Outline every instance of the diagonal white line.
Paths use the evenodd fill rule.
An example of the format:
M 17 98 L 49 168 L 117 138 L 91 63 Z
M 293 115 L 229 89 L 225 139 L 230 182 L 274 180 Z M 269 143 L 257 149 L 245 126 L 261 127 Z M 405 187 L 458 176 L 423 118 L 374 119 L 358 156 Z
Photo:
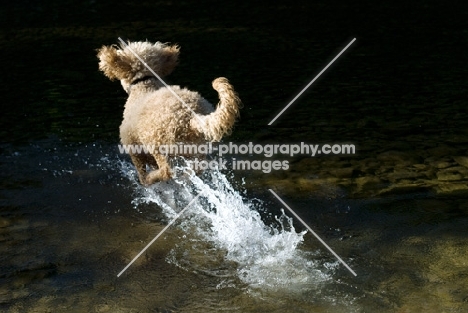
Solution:
M 145 248 L 137 255 L 134 258 L 116 277 L 120 277 L 137 259 L 155 242 L 172 224 L 189 208 L 189 206 L 202 194 L 200 193 L 187 204 L 187 206 L 177 214 L 173 220 L 165 227 L 163 229 L 159 234 L 157 234 L 153 240 L 145 246 Z
M 340 257 L 322 240 L 305 222 L 287 205 L 272 189 L 267 189 L 291 212 L 311 233 L 335 256 L 354 276 L 358 276 L 357 275 Z
M 140 62 L 141 61 L 146 68 L 167 88 L 182 104 L 186 106 L 188 110 L 190 110 L 193 115 L 198 119 L 202 128 L 204 128 L 205 123 L 203 121 L 186 103 L 181 97 L 174 92 L 172 88 L 164 82 L 160 76 L 148 66 L 146 62 L 134 51 L 130 48 L 128 44 L 127 44 L 119 37 L 118 36 L 118 40 L 136 56 Z
M 318 79 L 323 72 L 325 72 L 332 63 L 341 56 L 341 54 L 357 39 L 355 38 L 331 61 L 308 85 L 301 90 L 295 98 L 291 100 L 289 104 L 285 106 L 281 112 L 277 114 L 277 116 L 270 121 L 269 126 L 273 124 L 273 122 L 277 119 L 295 102 L 304 91 L 308 88 L 314 83 L 316 79 Z

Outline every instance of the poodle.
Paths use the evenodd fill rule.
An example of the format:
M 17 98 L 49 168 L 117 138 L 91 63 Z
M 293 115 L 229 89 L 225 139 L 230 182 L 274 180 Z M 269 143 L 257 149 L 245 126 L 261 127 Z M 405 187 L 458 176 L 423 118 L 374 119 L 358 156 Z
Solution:
M 122 42 L 120 46 L 104 46 L 98 49 L 99 69 L 111 80 L 119 79 L 128 96 L 123 113 L 123 119 L 120 129 L 120 137 L 122 145 L 134 145 L 155 147 L 151 153 L 130 153 L 131 159 L 137 170 L 141 185 L 149 185 L 172 178 L 172 173 L 168 157 L 174 156 L 159 153 L 159 146 L 174 144 L 202 144 L 208 142 L 220 141 L 223 136 L 230 134 L 236 120 L 239 116 L 239 110 L 241 102 L 233 87 L 226 78 L 220 77 L 215 79 L 211 84 L 218 93 L 220 101 L 216 109 L 198 93 L 175 85 L 167 86 L 151 73 L 151 68 L 159 77 L 164 77 L 170 74 L 178 63 L 179 47 L 159 42 L 153 43 L 147 42 L 128 42 L 128 46 Z M 141 63 L 137 56 L 141 58 L 146 64 Z

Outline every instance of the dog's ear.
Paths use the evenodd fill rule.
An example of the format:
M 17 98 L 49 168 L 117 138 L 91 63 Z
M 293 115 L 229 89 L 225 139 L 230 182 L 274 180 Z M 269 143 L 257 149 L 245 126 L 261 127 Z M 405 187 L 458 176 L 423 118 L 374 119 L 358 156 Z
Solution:
M 180 47 L 177 45 L 166 45 L 162 50 L 160 59 L 158 63 L 160 64 L 160 72 L 161 76 L 166 76 L 170 74 L 174 69 L 178 63 L 178 59 Z
M 108 78 L 112 80 L 116 79 L 120 80 L 128 77 L 130 72 L 132 68 L 130 62 L 126 59 L 125 55 L 123 55 L 113 46 L 104 46 L 99 49 L 97 55 L 100 60 L 99 64 L 99 68 Z

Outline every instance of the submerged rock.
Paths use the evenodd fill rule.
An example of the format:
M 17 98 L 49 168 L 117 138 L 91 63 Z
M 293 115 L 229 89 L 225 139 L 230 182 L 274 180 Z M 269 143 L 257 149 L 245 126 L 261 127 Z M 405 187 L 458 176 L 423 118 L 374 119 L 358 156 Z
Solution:
M 453 158 L 458 164 L 467 168 L 468 168 L 468 157 L 466 156 L 454 156 Z

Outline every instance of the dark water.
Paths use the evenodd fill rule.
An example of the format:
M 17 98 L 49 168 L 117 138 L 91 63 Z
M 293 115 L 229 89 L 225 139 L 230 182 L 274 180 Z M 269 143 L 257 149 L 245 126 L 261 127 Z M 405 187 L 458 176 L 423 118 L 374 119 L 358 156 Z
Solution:
M 80 3 L 16 1 L 0 8 L 0 52 L 3 62 L 0 88 L 3 94 L 0 139 L 2 190 L 0 197 L 0 308 L 6 312 L 287 312 L 465 312 L 468 308 L 467 270 L 468 158 L 467 67 L 468 7 L 460 2 L 415 1 L 380 4 L 337 1 L 309 2 L 222 3 L 214 1 L 182 2 L 132 2 L 90 1 Z M 273 187 L 359 274 L 354 278 L 308 233 L 300 249 L 313 253 L 310 259 L 318 262 L 317 269 L 331 278 L 310 287 L 273 290 L 250 287 L 233 277 L 224 278 L 167 261 L 190 234 L 177 227 L 170 229 L 164 239 L 155 243 L 124 278 L 115 276 L 169 221 L 155 204 L 133 205 L 138 187 L 121 170 L 129 160 L 118 154 L 118 131 L 126 96 L 119 83 L 108 81 L 97 69 L 96 48 L 117 42 L 119 36 L 126 39 L 176 42 L 182 47 L 180 64 L 167 81 L 198 91 L 212 102 L 217 100 L 210 81 L 217 76 L 228 77 L 244 102 L 241 118 L 229 140 L 234 142 L 315 143 L 355 143 L 358 154 L 351 156 L 294 157 L 289 170 L 265 174 L 258 172 L 236 172 L 230 179 L 239 191 L 246 189 L 246 197 L 264 200 L 263 215 L 280 207 L 266 190 Z M 266 125 L 353 37 L 358 40 L 271 127 Z M 215 267 L 231 267 L 221 259 Z

